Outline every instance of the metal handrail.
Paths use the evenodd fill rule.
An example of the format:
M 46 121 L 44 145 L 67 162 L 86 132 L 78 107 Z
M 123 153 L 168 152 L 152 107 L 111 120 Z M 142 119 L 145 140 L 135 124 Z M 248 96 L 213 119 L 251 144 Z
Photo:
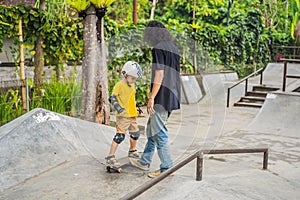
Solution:
M 198 150 L 194 153 L 185 159 L 166 171 L 162 173 L 158 176 L 147 182 L 121 198 L 121 200 L 129 200 L 133 199 L 152 187 L 153 186 L 167 177 L 179 169 L 192 161 L 197 158 L 196 171 L 196 181 L 201 181 L 202 179 L 203 159 L 203 155 L 206 154 L 224 154 L 245 153 L 259 153 L 263 152 L 264 153 L 263 158 L 263 169 L 266 170 L 268 165 L 268 148 L 255 148 L 253 149 L 226 149 L 204 150 Z
M 230 97 L 230 90 L 238 85 L 243 82 L 246 81 L 245 88 L 245 95 L 247 94 L 248 86 L 248 79 L 253 76 L 259 73 L 260 73 L 261 77 L 260 78 L 260 86 L 262 83 L 263 79 L 263 75 L 262 70 L 263 72 L 264 68 L 259 68 L 261 69 L 257 70 L 246 77 L 240 80 L 240 81 L 228 88 L 227 97 L 227 107 L 229 107 Z
M 286 86 L 286 78 L 293 78 L 300 79 L 300 76 L 294 75 L 287 75 L 287 63 L 291 63 L 292 62 L 296 63 L 300 63 L 300 60 L 298 59 L 287 59 L 283 58 L 279 60 L 284 62 L 283 78 L 282 91 L 285 92 Z

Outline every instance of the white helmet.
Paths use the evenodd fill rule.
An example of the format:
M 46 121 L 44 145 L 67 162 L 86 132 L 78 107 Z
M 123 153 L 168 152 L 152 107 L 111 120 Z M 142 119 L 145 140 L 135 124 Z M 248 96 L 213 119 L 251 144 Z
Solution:
M 129 62 L 126 62 L 122 68 L 122 74 L 126 76 L 127 75 L 134 76 L 132 77 L 140 78 L 142 75 L 142 70 L 140 66 L 137 62 L 131 61 L 127 61 Z

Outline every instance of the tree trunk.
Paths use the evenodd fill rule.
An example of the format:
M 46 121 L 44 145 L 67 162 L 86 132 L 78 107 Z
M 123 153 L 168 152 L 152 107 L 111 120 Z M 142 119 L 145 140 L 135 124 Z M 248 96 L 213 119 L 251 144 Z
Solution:
M 41 94 L 41 88 L 43 80 L 44 62 L 44 51 L 42 47 L 43 41 L 43 39 L 41 35 L 39 35 L 37 40 L 35 43 L 35 48 L 34 46 L 35 51 L 34 60 L 34 67 L 35 65 L 34 72 L 34 85 L 38 96 L 42 95 Z M 39 8 L 44 10 L 46 6 L 44 0 L 41 0 Z
M 38 96 L 42 95 L 41 94 L 41 88 L 43 80 L 44 62 L 44 58 L 43 60 L 44 54 L 44 52 L 42 47 L 43 41 L 43 39 L 41 35 L 39 35 L 37 40 L 35 44 L 35 52 L 36 52 L 34 56 L 34 66 L 35 64 L 34 73 L 34 81 L 35 89 L 37 93 Z
M 104 19 L 105 18 L 101 17 L 98 22 L 98 33 L 99 38 L 98 43 L 100 52 L 100 59 L 98 63 L 98 68 L 96 80 L 97 86 L 97 94 L 96 107 L 96 111 L 97 115 L 96 122 L 99 123 L 108 125 L 110 122 L 110 109 L 108 99 L 108 80 L 107 67 L 106 52 L 106 48 L 104 38 Z
M 97 41 L 97 32 L 96 28 L 97 18 L 95 8 L 94 6 L 90 6 L 86 11 L 87 15 L 84 21 L 84 31 L 83 35 L 84 45 L 84 57 L 82 65 L 82 105 L 81 118 L 88 121 L 95 122 L 95 115 L 96 105 L 95 107 L 96 99 L 96 80 L 95 82 L 96 77 L 97 69 L 99 61 L 99 49 Z

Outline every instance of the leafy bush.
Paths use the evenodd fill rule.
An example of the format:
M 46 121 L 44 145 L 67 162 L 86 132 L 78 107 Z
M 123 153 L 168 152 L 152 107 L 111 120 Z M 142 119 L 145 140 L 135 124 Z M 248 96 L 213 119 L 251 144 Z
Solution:
M 30 110 L 35 109 L 33 108 L 41 107 L 51 111 L 57 112 L 62 114 L 73 115 L 77 116 L 80 112 L 81 106 L 81 87 L 80 83 L 76 83 L 74 78 L 70 80 L 66 79 L 58 81 L 53 77 L 49 83 L 43 83 L 42 96 L 37 96 L 35 91 L 32 92 L 29 104 L 30 106 Z
M 19 90 L 11 90 L 11 88 L 8 92 L 3 95 L 0 96 L 0 125 L 1 125 L 10 121 L 22 115 L 22 102 Z

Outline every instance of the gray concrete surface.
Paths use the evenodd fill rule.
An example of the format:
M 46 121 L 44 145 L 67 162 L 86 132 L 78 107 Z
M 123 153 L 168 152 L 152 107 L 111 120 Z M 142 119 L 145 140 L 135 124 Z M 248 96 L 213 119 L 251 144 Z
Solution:
M 183 104 L 181 109 L 172 113 L 168 123 L 172 156 L 176 163 L 198 149 L 216 149 L 270 147 L 269 170 L 262 170 L 262 154 L 214 155 L 207 155 L 204 160 L 203 181 L 195 181 L 195 160 L 142 194 L 138 199 L 299 199 L 300 195 L 299 162 L 300 151 L 298 130 L 300 109 L 297 95 L 276 94 L 276 98 L 269 96 L 263 108 L 225 107 L 227 87 L 236 82 L 235 75 L 227 74 L 209 74 L 204 77 L 205 86 L 207 94 L 198 104 Z M 149 180 L 145 172 L 139 170 L 129 165 L 124 167 L 124 173 L 120 174 L 112 173 L 106 173 L 102 162 L 109 149 L 109 145 L 114 133 L 114 128 L 92 123 L 58 114 L 42 109 L 36 109 L 0 128 L 0 199 L 119 199 L 126 194 Z M 126 156 L 128 147 L 128 136 L 125 141 L 119 148 L 117 157 Z M 243 93 L 243 84 L 234 89 L 231 94 L 233 102 Z M 159 165 L 159 160 L 155 154 L 151 170 L 157 169 Z M 138 144 L 139 149 L 143 149 L 146 139 L 143 135 Z M 145 125 L 148 116 L 138 118 L 139 125 Z M 286 106 L 282 107 L 282 102 L 287 102 Z M 250 84 L 255 84 L 255 77 Z M 275 117 L 283 113 L 283 117 Z M 290 129 L 289 135 L 284 134 Z

